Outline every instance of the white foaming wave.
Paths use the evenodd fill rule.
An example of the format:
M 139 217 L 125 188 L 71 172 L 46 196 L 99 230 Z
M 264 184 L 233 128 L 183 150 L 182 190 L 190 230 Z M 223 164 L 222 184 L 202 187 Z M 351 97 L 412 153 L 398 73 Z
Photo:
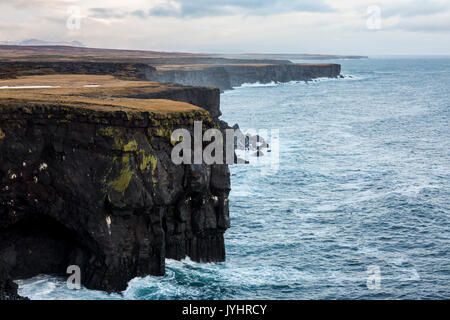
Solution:
M 420 178 L 416 178 L 416 181 L 413 183 L 408 182 L 410 181 L 406 181 L 400 185 L 395 189 L 394 193 L 397 194 L 408 197 L 416 197 L 422 193 L 423 191 L 430 190 L 438 190 L 438 188 L 433 186 L 433 180 L 427 177 L 421 176 Z
M 57 286 L 57 280 L 45 275 L 40 275 L 33 278 L 24 280 L 20 280 L 16 281 L 19 286 L 19 294 L 33 299 L 34 300 L 40 300 L 44 299 L 53 293 Z
M 18 291 L 19 295 L 26 297 L 32 300 L 111 300 L 124 299 L 120 294 L 108 294 L 107 292 L 91 290 L 83 287 L 79 290 L 74 290 L 67 288 L 66 279 L 59 277 L 44 275 L 39 275 L 29 279 L 15 281 L 19 287 Z
M 353 81 L 361 80 L 365 79 L 365 77 L 357 75 L 341 75 L 342 77 L 333 78 L 325 77 L 315 78 L 311 80 L 307 81 L 291 81 L 284 84 L 309 84 L 326 82 L 335 81 L 342 81 L 346 80 Z
M 179 261 L 168 259 L 166 261 L 166 275 L 162 277 L 147 276 L 133 279 L 129 282 L 128 287 L 123 293 L 123 298 L 128 299 L 165 299 L 168 297 L 179 297 L 179 299 L 195 299 L 202 296 L 204 288 L 192 286 L 188 283 L 197 281 L 196 278 L 200 279 L 210 276 L 220 268 L 221 264 L 217 263 L 197 263 L 186 257 L 186 259 Z M 178 273 L 186 277 L 187 284 L 180 284 L 176 278 Z
M 262 83 L 258 82 L 250 83 L 245 83 L 239 86 L 232 87 L 235 89 L 244 88 L 248 88 L 271 87 L 275 87 L 285 85 L 309 84 L 316 83 L 329 82 L 327 81 L 345 80 L 356 81 L 365 79 L 365 77 L 357 75 L 342 75 L 342 77 L 338 77 L 334 78 L 325 77 L 315 78 L 311 80 L 295 80 L 287 82 L 277 82 L 273 81 L 269 83 Z
M 258 82 L 252 83 L 244 83 L 241 85 L 234 88 L 238 88 L 243 87 L 243 88 L 248 87 L 274 87 L 279 85 L 281 83 L 272 81 L 273 82 L 267 83 L 262 83 Z
M 121 293 L 108 294 L 107 292 L 92 290 L 83 287 L 79 290 L 73 290 L 68 288 L 66 284 L 66 279 L 59 277 L 45 275 L 41 275 L 28 279 L 15 281 L 19 286 L 18 293 L 22 296 L 27 297 L 32 300 L 111 300 L 134 299 L 140 299 L 144 298 L 151 299 L 157 299 L 161 297 L 179 295 L 181 296 L 189 294 L 190 296 L 195 295 L 194 288 L 187 288 L 179 285 L 176 280 L 174 270 L 184 270 L 183 273 L 188 271 L 183 269 L 187 267 L 197 268 L 201 265 L 193 262 L 189 259 L 178 261 L 167 260 L 167 271 L 165 277 L 153 277 L 151 276 L 134 278 L 130 281 L 126 290 Z M 141 296 L 143 290 L 148 291 L 145 296 Z M 197 294 L 201 295 L 201 288 L 199 288 Z M 207 268 L 207 265 L 202 266 Z
M 396 273 L 390 276 L 383 275 L 383 280 L 398 281 L 419 281 L 421 277 L 418 271 L 414 266 L 413 262 L 410 260 L 409 256 L 403 253 L 387 252 L 373 247 L 369 247 L 363 246 L 356 252 L 367 257 L 374 258 L 384 262 L 390 266 L 391 271 Z M 412 265 L 408 267 L 406 265 Z
M 358 249 L 357 253 L 368 257 L 377 259 L 385 262 L 388 264 L 399 266 L 403 264 L 408 263 L 410 260 L 408 256 L 406 254 L 402 253 L 389 252 L 381 250 L 377 248 L 373 247 L 362 246 L 362 247 Z

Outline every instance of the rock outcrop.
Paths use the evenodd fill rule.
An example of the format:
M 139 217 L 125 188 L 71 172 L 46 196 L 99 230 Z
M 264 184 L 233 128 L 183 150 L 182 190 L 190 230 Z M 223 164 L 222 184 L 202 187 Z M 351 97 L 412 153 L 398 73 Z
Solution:
M 337 64 L 285 64 L 253 65 L 230 65 L 206 67 L 187 69 L 158 69 L 147 74 L 147 79 L 165 83 L 174 83 L 193 86 L 213 86 L 219 88 L 223 91 L 228 90 L 246 83 L 263 83 L 278 82 L 301 81 L 309 81 L 313 79 L 322 77 L 335 78 L 339 76 L 341 71 L 341 66 Z
M 173 129 L 184 128 L 192 132 L 194 120 L 202 121 L 204 130 L 218 126 L 209 112 L 187 103 L 168 100 L 148 100 L 132 98 L 93 98 L 94 93 L 101 96 L 105 93 L 91 89 L 83 91 L 84 97 L 64 96 L 61 88 L 55 98 L 46 90 L 45 101 L 37 94 L 28 97 L 23 93 L 10 99 L 0 98 L 0 259 L 8 268 L 9 277 L 0 276 L 0 298 L 14 297 L 15 289 L 11 279 L 27 278 L 40 274 L 66 275 L 67 266 L 74 265 L 80 266 L 82 283 L 89 288 L 110 291 L 120 291 L 125 289 L 129 280 L 137 276 L 164 275 L 166 258 L 181 259 L 188 257 L 197 262 L 220 262 L 225 260 L 224 233 L 229 226 L 228 197 L 230 189 L 229 171 L 227 165 L 175 165 L 171 160 L 171 151 L 174 144 L 170 137 Z M 193 100 L 194 92 L 175 93 L 171 98 L 183 100 Z M 206 104 L 215 105 L 217 97 L 210 102 L 207 98 Z M 161 90 L 159 94 L 166 97 L 170 94 Z M 124 96 L 118 89 L 113 95 Z

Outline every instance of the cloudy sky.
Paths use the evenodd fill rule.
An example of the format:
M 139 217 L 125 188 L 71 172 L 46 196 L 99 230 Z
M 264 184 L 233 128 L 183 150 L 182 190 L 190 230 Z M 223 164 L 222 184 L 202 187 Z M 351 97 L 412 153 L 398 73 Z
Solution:
M 199 52 L 236 53 L 260 52 L 265 53 L 314 53 L 375 55 L 392 54 L 425 54 L 450 55 L 450 0 L 230 0 L 34 0 L 0 0 L 0 41 L 18 41 L 33 38 L 51 41 L 66 41 L 77 40 L 91 47 Z

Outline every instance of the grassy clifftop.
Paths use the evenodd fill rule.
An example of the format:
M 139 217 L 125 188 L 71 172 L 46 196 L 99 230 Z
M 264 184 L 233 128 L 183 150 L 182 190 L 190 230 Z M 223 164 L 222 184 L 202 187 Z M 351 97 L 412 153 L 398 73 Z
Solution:
M 130 98 L 129 96 L 158 94 L 165 91 L 179 88 L 163 85 L 155 82 L 122 80 L 109 76 L 63 75 L 48 75 L 44 76 L 32 76 L 0 81 L 0 104 L 3 109 L 13 107 L 30 108 L 37 105 L 46 106 L 63 106 L 86 110 L 108 112 L 122 111 L 132 114 L 145 112 L 162 114 L 191 113 L 202 113 L 204 110 L 197 106 L 184 102 L 174 101 L 166 99 L 144 99 Z

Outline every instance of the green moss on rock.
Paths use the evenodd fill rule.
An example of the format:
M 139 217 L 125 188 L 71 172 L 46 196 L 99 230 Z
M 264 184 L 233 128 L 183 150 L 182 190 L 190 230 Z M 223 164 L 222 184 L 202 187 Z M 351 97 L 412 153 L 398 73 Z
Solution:
M 126 190 L 128 187 L 132 177 L 134 173 L 131 167 L 130 162 L 130 157 L 128 154 L 124 154 L 120 160 L 116 157 L 114 157 L 113 161 L 116 165 L 121 167 L 120 173 L 118 177 L 113 180 L 109 182 L 109 185 L 116 191 L 123 194 Z

